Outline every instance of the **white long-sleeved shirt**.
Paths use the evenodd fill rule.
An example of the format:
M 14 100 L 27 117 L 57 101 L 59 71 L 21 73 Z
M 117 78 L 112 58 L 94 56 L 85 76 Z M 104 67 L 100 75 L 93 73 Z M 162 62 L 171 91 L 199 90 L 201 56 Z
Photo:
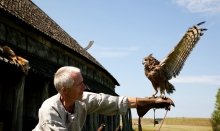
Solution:
M 127 97 L 123 96 L 117 97 L 118 96 L 113 96 L 101 93 L 99 94 L 88 92 L 84 92 L 83 95 L 82 101 L 77 101 L 75 102 L 74 113 L 72 114 L 66 111 L 63 105 L 60 100 L 60 94 L 55 95 L 45 100 L 39 110 L 38 117 L 39 117 L 39 121 L 37 125 L 33 131 L 49 131 L 53 130 L 58 131 L 81 131 L 85 122 L 87 114 L 95 112 L 106 115 L 111 115 L 119 113 L 120 114 L 124 114 L 127 112 L 128 106 L 128 101 Z

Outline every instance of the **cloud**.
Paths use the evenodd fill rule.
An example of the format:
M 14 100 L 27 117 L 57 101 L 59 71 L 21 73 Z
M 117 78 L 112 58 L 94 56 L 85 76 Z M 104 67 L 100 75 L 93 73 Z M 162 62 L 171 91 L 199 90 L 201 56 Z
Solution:
M 215 14 L 220 13 L 220 0 L 173 0 L 174 2 L 190 11 L 190 12 L 195 13 L 202 13 Z
M 171 80 L 172 83 L 176 83 L 187 84 L 205 84 L 212 85 L 216 85 L 220 86 L 220 75 L 215 75 L 213 76 L 180 76 Z
M 94 49 L 89 52 L 92 54 L 92 55 L 97 57 L 98 58 L 117 58 L 121 57 L 120 58 L 129 56 L 130 55 L 137 51 L 138 51 L 139 47 L 134 46 L 126 47 L 114 47 L 116 48 L 110 47 L 97 46 L 93 48 Z

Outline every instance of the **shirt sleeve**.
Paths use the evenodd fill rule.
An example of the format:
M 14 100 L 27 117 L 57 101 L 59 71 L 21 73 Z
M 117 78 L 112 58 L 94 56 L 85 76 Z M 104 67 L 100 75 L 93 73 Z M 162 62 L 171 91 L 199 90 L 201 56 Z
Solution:
M 89 113 L 98 112 L 96 113 L 107 115 L 113 115 L 118 113 L 121 114 L 126 114 L 126 113 L 128 109 L 128 101 L 127 97 L 123 96 L 114 96 L 101 93 L 98 94 L 89 92 L 84 92 L 84 95 L 83 100 L 86 104 L 88 114 Z

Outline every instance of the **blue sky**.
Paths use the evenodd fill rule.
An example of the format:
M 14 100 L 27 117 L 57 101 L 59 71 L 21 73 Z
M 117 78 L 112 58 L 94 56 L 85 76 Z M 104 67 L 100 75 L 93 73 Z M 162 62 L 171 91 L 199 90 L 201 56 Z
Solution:
M 116 86 L 116 92 L 120 95 L 144 97 L 151 96 L 154 90 L 150 82 L 144 75 L 144 68 L 142 64 L 142 59 L 151 53 L 159 60 L 163 59 L 179 41 L 188 28 L 202 21 L 207 21 L 203 26 L 208 29 L 202 37 L 186 61 L 184 66 L 179 75 L 170 81 L 176 88 L 174 94 L 167 96 L 174 100 L 176 107 L 171 109 L 168 113 L 166 117 L 210 117 L 215 105 L 217 91 L 220 86 L 220 69 L 219 71 L 220 55 L 220 0 L 137 0 L 95 0 L 91 1 L 79 0 L 62 0 L 31 0 L 38 6 L 59 25 L 83 47 L 86 47 L 90 40 L 94 40 L 94 45 L 87 51 L 94 57 L 117 79 L 121 86 Z M 165 111 L 163 110 L 156 110 L 156 117 L 164 117 Z M 132 113 L 133 117 L 137 117 L 136 110 L 132 109 Z M 153 111 L 144 116 L 153 118 Z

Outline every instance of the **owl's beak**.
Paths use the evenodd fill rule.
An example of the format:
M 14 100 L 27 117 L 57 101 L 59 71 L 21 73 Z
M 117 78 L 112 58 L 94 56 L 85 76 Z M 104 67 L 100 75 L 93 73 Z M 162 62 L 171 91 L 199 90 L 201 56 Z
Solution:
M 143 65 L 147 64 L 146 63 L 145 59 L 143 59 L 142 62 Z

